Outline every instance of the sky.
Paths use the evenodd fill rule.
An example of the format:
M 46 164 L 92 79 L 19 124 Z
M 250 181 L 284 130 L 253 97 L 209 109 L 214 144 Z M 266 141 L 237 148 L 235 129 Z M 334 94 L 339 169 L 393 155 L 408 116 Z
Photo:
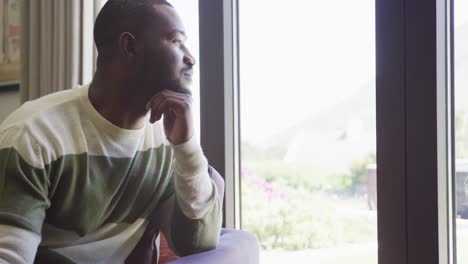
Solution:
M 343 100 L 365 84 L 373 81 L 375 69 L 375 40 L 374 0 L 330 0 L 326 1 L 310 0 L 291 0 L 287 1 L 273 0 L 240 1 L 240 67 L 242 139 L 246 141 L 257 141 L 270 136 L 280 129 L 284 129 L 314 113 L 338 103 Z

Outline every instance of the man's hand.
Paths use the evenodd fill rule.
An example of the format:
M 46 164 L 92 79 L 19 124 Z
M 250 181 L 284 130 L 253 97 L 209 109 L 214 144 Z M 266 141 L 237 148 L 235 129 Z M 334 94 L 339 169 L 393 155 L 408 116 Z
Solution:
M 153 123 L 160 120 L 164 114 L 164 123 L 163 121 L 166 136 L 172 144 L 177 145 L 188 141 L 192 136 L 194 132 L 192 110 L 192 97 L 188 94 L 175 92 L 166 89 L 152 97 L 145 107 L 151 111 L 150 123 Z

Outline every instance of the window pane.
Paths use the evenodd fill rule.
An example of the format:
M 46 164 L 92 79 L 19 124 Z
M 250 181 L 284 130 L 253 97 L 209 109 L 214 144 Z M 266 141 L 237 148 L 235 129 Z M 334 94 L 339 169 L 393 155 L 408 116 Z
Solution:
M 468 264 L 468 251 L 464 250 L 468 247 L 468 102 L 468 66 L 468 0 L 454 0 L 454 73 L 455 77 L 454 81 L 455 89 L 455 140 L 456 162 L 455 184 L 456 196 L 456 209 L 457 217 L 456 221 L 457 253 L 457 264 Z
M 375 141 L 376 130 L 375 95 L 375 12 L 373 0 L 350 1 L 346 0 L 321 1 L 317 0 L 295 0 L 291 1 L 267 0 L 241 1 L 239 7 L 241 143 L 241 180 L 242 228 L 256 234 L 262 243 L 261 262 L 266 263 L 377 264 L 377 237 Z

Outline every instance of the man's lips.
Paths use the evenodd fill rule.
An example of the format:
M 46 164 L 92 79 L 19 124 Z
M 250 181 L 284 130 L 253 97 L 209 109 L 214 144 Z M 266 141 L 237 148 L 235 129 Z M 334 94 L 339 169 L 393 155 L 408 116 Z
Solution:
M 187 70 L 189 71 L 185 71 L 184 70 L 183 75 L 191 77 L 193 76 L 193 70 Z

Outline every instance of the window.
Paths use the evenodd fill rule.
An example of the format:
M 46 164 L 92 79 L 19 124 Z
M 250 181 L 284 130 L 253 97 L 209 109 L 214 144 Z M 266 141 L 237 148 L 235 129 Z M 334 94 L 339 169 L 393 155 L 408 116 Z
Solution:
M 262 249 L 261 263 L 283 263 L 287 261 L 298 263 L 328 263 L 332 264 L 347 263 L 377 264 L 377 222 L 375 88 L 375 13 L 374 0 L 355 1 L 339 0 L 331 1 L 309 0 L 289 2 L 266 0 L 239 3 L 239 62 L 241 182 L 241 228 L 258 235 Z M 263 19 L 257 19 L 261 12 Z
M 452 179 L 453 175 L 450 164 L 454 162 L 451 136 L 452 112 L 451 89 L 451 59 L 450 0 L 377 0 L 375 4 L 376 86 L 377 189 L 378 239 L 379 243 L 378 256 L 379 264 L 454 263 L 453 225 L 454 221 L 452 213 L 453 204 Z M 239 135 L 239 122 L 242 130 L 242 112 L 239 119 L 239 110 L 242 106 L 243 51 L 242 46 L 242 4 L 255 6 L 255 3 L 231 0 L 206 3 L 200 0 L 201 99 L 206 101 L 201 104 L 202 141 L 207 157 L 226 176 L 226 226 L 239 227 L 240 199 L 240 170 L 241 166 L 239 150 L 242 146 Z M 293 17 L 307 25 L 308 18 L 313 20 L 314 10 L 309 6 L 293 11 L 299 16 Z M 288 38 L 295 28 L 267 28 L 262 31 L 275 31 L 281 39 Z M 257 15 L 258 20 L 263 20 L 273 8 L 268 1 Z M 346 5 L 341 5 L 336 1 L 331 1 L 336 4 L 334 12 L 354 12 Z M 253 43 L 261 40 L 255 35 L 246 40 Z M 324 29 L 331 25 L 330 21 L 320 21 Z M 283 10 L 296 3 L 282 2 Z M 280 55 L 286 52 L 282 49 L 274 53 Z M 332 62 L 334 54 L 327 54 Z M 324 30 L 325 35 L 334 33 Z M 297 52 L 298 47 L 290 53 Z

